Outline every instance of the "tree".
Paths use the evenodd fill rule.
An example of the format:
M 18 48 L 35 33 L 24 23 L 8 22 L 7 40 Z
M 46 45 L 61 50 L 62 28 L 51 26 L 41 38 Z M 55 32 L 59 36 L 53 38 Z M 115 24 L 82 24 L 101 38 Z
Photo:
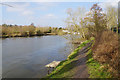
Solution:
M 31 26 L 34 26 L 34 23 L 31 23 Z
M 31 26 L 28 26 L 29 36 L 31 36 L 35 35 L 35 27 L 33 25 L 29 25 Z
M 42 34 L 40 30 L 37 30 L 37 36 L 40 36 Z
M 118 9 L 110 5 L 106 6 L 107 21 L 108 21 L 107 24 L 109 28 L 116 27 L 117 27 L 118 17 Z
M 20 30 L 21 36 L 26 36 L 24 37 L 28 36 L 28 32 L 27 34 L 28 29 L 27 26 L 20 26 Z
M 58 29 L 61 30 L 63 28 L 61 27 Z
M 2 24 L 2 27 L 7 27 L 7 24 Z
M 94 4 L 91 8 L 89 14 L 88 12 L 87 17 L 84 18 L 85 21 L 88 29 L 89 31 L 89 35 L 92 36 L 96 36 L 104 30 L 108 29 L 107 28 L 107 19 L 106 14 L 102 12 L 102 8 L 101 8 L 96 4 Z
M 52 28 L 50 26 L 48 32 L 49 33 L 53 32 L 52 31 Z
M 67 23 L 67 28 L 69 31 L 71 33 L 69 38 L 74 42 L 74 40 L 80 41 L 80 39 L 84 38 L 85 40 L 85 34 L 86 28 L 84 27 L 83 18 L 85 13 L 85 9 L 83 8 L 79 8 L 75 11 L 74 11 L 70 8 L 68 8 L 67 11 L 68 16 L 65 22 Z

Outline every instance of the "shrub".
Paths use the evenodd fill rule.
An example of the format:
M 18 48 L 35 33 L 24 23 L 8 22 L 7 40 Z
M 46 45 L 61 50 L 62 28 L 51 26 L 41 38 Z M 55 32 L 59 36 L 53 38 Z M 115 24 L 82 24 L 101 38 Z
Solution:
M 119 48 L 118 41 L 118 35 L 115 33 L 111 31 L 105 31 L 98 35 L 95 40 L 96 40 L 95 43 L 95 44 L 92 49 L 93 49 L 93 55 L 94 59 L 98 61 L 103 64 L 104 63 L 109 65 L 107 65 L 108 71 L 109 72 L 114 76 L 112 77 L 116 77 L 120 76 L 119 72 L 118 71 L 119 66 L 120 68 L 119 63 L 119 59 L 120 59 L 118 51 L 118 46 Z

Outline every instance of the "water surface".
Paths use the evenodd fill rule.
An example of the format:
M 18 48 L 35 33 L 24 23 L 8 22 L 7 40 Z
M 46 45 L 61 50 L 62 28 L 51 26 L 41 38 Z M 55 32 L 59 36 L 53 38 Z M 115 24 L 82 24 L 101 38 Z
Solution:
M 2 68 L 3 72 L 2 77 L 5 78 L 39 78 L 44 77 L 47 73 L 47 68 L 46 70 L 45 65 L 55 60 L 58 61 L 65 60 L 70 53 L 73 45 L 69 43 L 68 45 L 68 40 L 67 40 L 61 36 L 43 36 L 41 37 L 36 37 L 18 38 L 7 38 L 2 40 Z

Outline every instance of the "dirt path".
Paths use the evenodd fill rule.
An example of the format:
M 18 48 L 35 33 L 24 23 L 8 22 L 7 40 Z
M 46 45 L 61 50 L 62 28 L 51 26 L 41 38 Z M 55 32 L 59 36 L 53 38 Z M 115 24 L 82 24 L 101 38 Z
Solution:
M 74 73 L 73 78 L 88 78 L 89 76 L 86 63 L 87 59 L 86 52 L 88 52 L 88 47 L 90 47 L 92 43 L 88 43 L 87 45 L 80 50 L 77 57 L 76 58 L 78 59 L 75 65 L 75 75 Z

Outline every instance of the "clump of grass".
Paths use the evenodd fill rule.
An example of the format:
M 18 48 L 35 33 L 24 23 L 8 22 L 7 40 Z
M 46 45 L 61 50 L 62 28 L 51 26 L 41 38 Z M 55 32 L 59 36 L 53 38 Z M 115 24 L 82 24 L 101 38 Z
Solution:
M 90 74 L 89 78 L 111 78 L 112 77 L 110 73 L 108 71 L 107 73 L 107 69 L 104 67 L 108 65 L 106 64 L 100 64 L 98 61 L 94 60 L 93 56 L 92 55 L 92 50 L 90 49 L 87 53 L 88 58 L 87 62 L 88 70 L 89 75 Z

